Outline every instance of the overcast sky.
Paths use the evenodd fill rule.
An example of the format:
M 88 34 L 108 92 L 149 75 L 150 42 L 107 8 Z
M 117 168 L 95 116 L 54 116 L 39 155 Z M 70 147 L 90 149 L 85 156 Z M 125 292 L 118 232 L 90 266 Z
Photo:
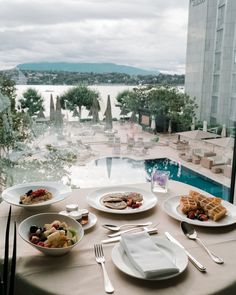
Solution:
M 147 69 L 157 69 L 169 72 L 184 73 L 186 51 L 188 12 L 188 0 L 55 0 L 0 0 L 0 69 L 13 67 L 20 63 L 46 61 L 89 62 L 109 62 L 140 67 Z

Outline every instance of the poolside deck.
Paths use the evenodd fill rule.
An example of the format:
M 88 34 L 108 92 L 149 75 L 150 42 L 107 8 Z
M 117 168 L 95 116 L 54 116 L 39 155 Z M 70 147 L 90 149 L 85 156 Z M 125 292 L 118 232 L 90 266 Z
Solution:
M 185 161 L 179 157 L 179 151 L 169 145 L 169 143 L 175 141 L 177 137 L 175 134 L 167 135 L 163 134 L 159 134 L 160 139 L 158 143 L 154 143 L 152 147 L 148 149 L 147 154 L 139 154 L 138 150 L 134 149 L 129 151 L 127 149 L 127 135 L 131 135 L 132 131 L 129 123 L 123 124 L 122 125 L 118 122 L 115 122 L 114 126 L 114 130 L 117 130 L 117 136 L 119 136 L 121 141 L 121 146 L 120 153 L 114 153 L 114 148 L 106 143 L 93 142 L 92 149 L 96 152 L 96 156 L 92 157 L 95 159 L 96 158 L 117 156 L 124 157 L 129 157 L 133 159 L 147 159 L 168 158 L 178 162 L 182 165 L 207 177 L 230 188 L 230 178 L 226 177 L 221 173 L 218 174 L 214 173 L 209 169 L 203 167 L 199 164 L 194 164 L 190 162 Z M 153 139 L 155 135 L 148 132 L 143 131 L 139 131 L 135 136 L 136 141 L 139 137 L 143 138 L 143 142 L 148 142 Z M 198 141 L 198 147 L 201 147 L 211 149 L 204 141 Z M 91 158 L 86 160 L 86 163 L 92 160 Z M 191 142 L 189 147 L 191 150 Z
M 193 164 L 182 159 L 179 155 L 183 150 L 176 149 L 175 143 L 177 139 L 177 134 L 158 134 L 159 140 L 157 143 L 152 141 L 156 135 L 142 130 L 139 125 L 135 125 L 127 122 L 126 123 L 114 122 L 112 131 L 104 132 L 103 125 L 94 126 L 83 124 L 75 124 L 65 125 L 63 130 L 55 130 L 50 128 L 33 142 L 29 149 L 29 153 L 14 151 L 10 157 L 18 164 L 15 169 L 9 171 L 11 181 L 14 181 L 10 185 L 16 184 L 22 182 L 22 175 L 24 176 L 24 181 L 35 181 L 52 179 L 59 180 L 68 175 L 68 180 L 72 186 L 81 187 L 77 180 L 84 177 L 90 181 L 91 175 L 91 167 L 90 162 L 100 158 L 109 157 L 117 157 L 130 158 L 136 160 L 140 160 L 164 158 L 168 158 L 225 186 L 230 187 L 231 179 L 223 175 L 223 173 L 214 173 L 209 169 L 203 167 L 199 164 Z M 38 163 L 47 163 L 50 158 L 49 151 L 49 146 L 57 151 L 55 155 L 59 164 L 56 171 L 48 169 L 49 172 L 44 174 L 36 169 Z M 200 147 L 212 150 L 212 146 L 207 145 L 204 141 L 192 142 L 192 148 Z M 136 143 L 140 140 L 140 146 L 136 145 L 133 147 L 127 144 L 127 139 L 134 137 Z M 73 155 L 68 160 L 72 167 L 64 169 L 64 164 L 67 160 L 63 162 L 63 158 L 69 155 Z M 91 179 L 92 186 L 97 178 L 96 171 L 93 171 L 93 179 Z M 118 146 L 114 147 L 112 135 L 116 137 L 117 145 Z M 29 164 L 22 174 L 22 168 L 27 163 Z M 214 151 L 217 153 L 223 152 L 214 147 Z M 190 151 L 191 147 L 191 143 L 185 147 Z M 102 175 L 100 175 L 99 181 L 102 181 Z M 52 162 L 50 167 L 53 168 L 54 162 Z

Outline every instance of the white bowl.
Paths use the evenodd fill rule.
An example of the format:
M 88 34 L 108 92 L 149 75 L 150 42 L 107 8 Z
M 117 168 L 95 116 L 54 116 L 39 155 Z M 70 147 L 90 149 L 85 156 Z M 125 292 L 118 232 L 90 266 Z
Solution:
M 15 185 L 4 190 L 2 194 L 2 199 L 12 205 L 23 207 L 29 209 L 38 209 L 42 207 L 47 206 L 52 204 L 63 200 L 71 194 L 71 188 L 67 186 L 60 182 L 32 182 L 30 183 L 26 183 Z M 49 200 L 42 202 L 27 205 L 19 203 L 20 199 L 20 196 L 23 195 L 30 190 L 36 190 L 39 189 L 45 189 L 52 193 L 53 197 Z
M 22 239 L 23 239 L 32 246 L 34 247 L 43 253 L 47 255 L 54 256 L 58 256 L 63 255 L 68 252 L 72 250 L 72 248 L 78 245 L 78 244 L 82 239 L 84 235 L 84 231 L 80 223 L 68 216 L 66 216 L 56 213 L 43 213 L 35 215 L 34 215 L 22 221 L 19 226 L 18 232 Z M 77 242 L 74 244 L 68 247 L 62 248 L 48 248 L 41 246 L 36 245 L 31 242 L 30 243 L 29 236 L 30 226 L 35 225 L 39 227 L 43 227 L 45 223 L 51 223 L 56 220 L 66 222 L 69 228 L 73 228 L 77 233 Z

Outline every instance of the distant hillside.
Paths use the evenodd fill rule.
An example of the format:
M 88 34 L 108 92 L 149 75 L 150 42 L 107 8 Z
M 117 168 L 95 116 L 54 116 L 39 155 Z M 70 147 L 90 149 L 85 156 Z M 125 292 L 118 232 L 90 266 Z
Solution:
M 122 73 L 130 75 L 158 75 L 160 71 L 151 71 L 138 68 L 129 66 L 113 64 L 114 63 L 74 63 L 58 62 L 54 63 L 48 62 L 42 62 L 38 63 L 26 63 L 17 65 L 17 68 L 21 70 L 36 71 L 62 71 L 69 72 L 92 73 Z

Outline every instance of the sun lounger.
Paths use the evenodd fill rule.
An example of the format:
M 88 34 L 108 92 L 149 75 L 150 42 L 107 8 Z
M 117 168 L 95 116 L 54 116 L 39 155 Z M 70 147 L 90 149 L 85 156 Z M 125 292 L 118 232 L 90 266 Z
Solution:
M 200 164 L 201 158 L 199 156 L 195 155 L 194 156 L 193 154 L 192 159 L 193 164 Z
M 211 169 L 212 172 L 216 174 L 222 173 L 224 170 L 225 165 L 215 165 L 217 166 L 212 166 Z
M 184 153 L 181 153 L 179 156 L 180 158 L 187 162 L 192 162 L 192 155 L 187 153 L 188 154 Z
M 229 158 L 222 156 L 213 156 L 211 157 L 203 157 L 200 162 L 201 166 L 206 167 L 204 168 L 210 169 L 214 166 L 216 166 L 230 164 L 231 160 Z
M 202 148 L 196 148 L 192 149 L 192 154 L 201 158 L 206 157 L 216 156 L 216 153 Z
M 177 150 L 184 150 L 188 148 L 189 147 L 189 143 L 186 141 L 172 141 L 174 142 L 170 142 L 169 145 L 171 147 Z

